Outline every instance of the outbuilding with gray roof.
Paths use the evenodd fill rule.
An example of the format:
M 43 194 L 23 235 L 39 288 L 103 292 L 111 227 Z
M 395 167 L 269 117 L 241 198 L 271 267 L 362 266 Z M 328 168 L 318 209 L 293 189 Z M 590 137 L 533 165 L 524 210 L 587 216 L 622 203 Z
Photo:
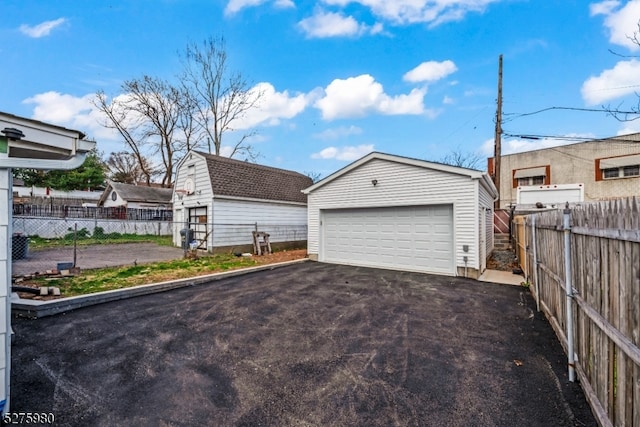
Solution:
M 310 178 L 297 172 L 237 160 L 198 151 L 190 151 L 178 165 L 173 199 L 174 219 L 176 223 L 174 233 L 174 244 L 181 245 L 186 233 L 179 233 L 184 229 L 189 229 L 199 247 L 210 251 L 228 249 L 236 251 L 247 250 L 252 243 L 252 230 L 268 232 L 272 243 L 304 245 L 307 237 L 307 214 L 306 195 L 301 191 L 313 184 Z

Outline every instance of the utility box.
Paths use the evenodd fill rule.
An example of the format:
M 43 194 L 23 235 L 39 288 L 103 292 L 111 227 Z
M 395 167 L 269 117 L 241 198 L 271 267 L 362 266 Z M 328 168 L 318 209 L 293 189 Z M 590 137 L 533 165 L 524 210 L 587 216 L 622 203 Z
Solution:
M 194 230 L 187 228 L 185 228 L 180 230 L 181 239 L 182 245 L 182 249 L 186 249 L 184 250 L 190 249 L 190 244 L 194 239 Z

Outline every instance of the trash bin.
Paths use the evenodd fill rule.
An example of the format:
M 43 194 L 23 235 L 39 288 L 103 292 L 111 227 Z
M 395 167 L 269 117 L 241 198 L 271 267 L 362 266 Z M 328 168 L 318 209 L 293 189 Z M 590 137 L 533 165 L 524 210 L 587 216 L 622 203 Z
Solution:
M 190 244 L 194 239 L 194 230 L 185 228 L 180 230 L 181 239 L 182 245 L 182 249 L 189 249 L 190 245 Z
M 12 236 L 12 259 L 14 260 L 23 259 L 27 257 L 29 240 L 28 236 L 25 236 L 20 233 L 14 233 Z

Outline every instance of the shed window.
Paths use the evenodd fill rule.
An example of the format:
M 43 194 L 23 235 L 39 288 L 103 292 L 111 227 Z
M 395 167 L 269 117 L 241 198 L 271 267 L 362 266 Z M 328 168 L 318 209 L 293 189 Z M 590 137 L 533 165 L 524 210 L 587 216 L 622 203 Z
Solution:
M 187 169 L 187 175 L 190 176 L 194 176 L 195 174 L 195 165 L 189 165 Z

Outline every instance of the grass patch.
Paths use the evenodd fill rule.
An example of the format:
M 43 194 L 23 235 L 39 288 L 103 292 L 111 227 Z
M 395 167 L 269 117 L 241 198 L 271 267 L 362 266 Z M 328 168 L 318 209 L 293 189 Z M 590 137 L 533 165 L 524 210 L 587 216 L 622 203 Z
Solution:
M 30 283 L 40 286 L 51 286 L 60 288 L 62 295 L 66 297 L 89 294 L 111 290 L 121 289 L 138 285 L 161 282 L 247 267 L 258 265 L 258 261 L 250 257 L 236 257 L 231 254 L 217 254 L 209 256 L 203 256 L 196 259 L 184 259 L 133 266 L 87 270 L 83 271 L 81 275 L 52 280 L 38 279 L 31 280 Z

